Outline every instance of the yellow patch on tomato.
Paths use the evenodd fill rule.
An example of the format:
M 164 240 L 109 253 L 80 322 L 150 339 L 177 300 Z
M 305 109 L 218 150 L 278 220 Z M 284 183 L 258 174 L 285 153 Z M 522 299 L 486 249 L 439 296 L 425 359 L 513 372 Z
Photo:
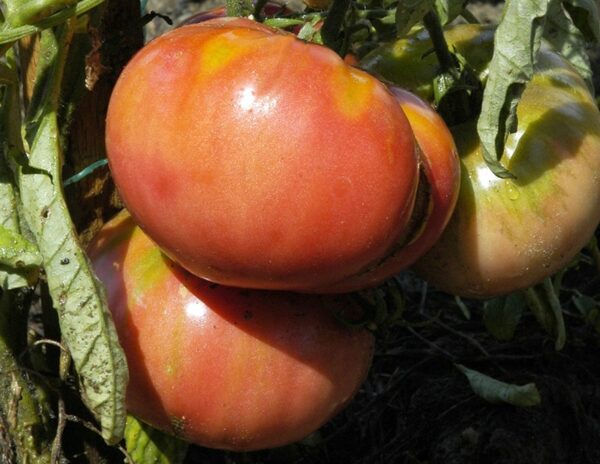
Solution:
M 374 83 L 372 78 L 366 74 L 353 68 L 342 66 L 338 66 L 333 69 L 332 78 L 333 96 L 336 106 L 344 116 L 350 119 L 359 119 L 364 113 L 368 111 L 373 98 L 374 88 Z
M 208 40 L 203 44 L 202 51 L 202 56 L 200 62 L 200 72 L 204 75 L 213 75 L 223 69 L 229 64 L 243 55 L 248 53 L 248 48 L 241 45 L 240 32 L 236 31 L 227 31 Z
M 165 264 L 163 255 L 159 248 L 155 246 L 150 246 L 146 247 L 138 247 L 128 250 L 126 259 L 133 264 L 132 268 L 129 270 L 129 274 L 135 282 L 133 294 L 134 301 L 139 301 L 144 295 L 148 295 L 161 281 L 167 277 L 169 272 L 168 268 Z M 133 235 L 144 233 L 137 228 Z M 131 252 L 134 256 L 129 256 Z

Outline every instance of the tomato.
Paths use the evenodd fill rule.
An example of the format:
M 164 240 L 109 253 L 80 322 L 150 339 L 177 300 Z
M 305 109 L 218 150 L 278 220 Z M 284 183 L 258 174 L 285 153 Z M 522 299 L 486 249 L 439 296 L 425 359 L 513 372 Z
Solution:
M 406 243 L 399 244 L 398 248 L 365 272 L 347 279 L 332 286 L 318 289 L 322 292 L 346 292 L 377 285 L 398 272 L 410 266 L 436 243 L 450 219 L 457 200 L 460 182 L 460 164 L 452 135 L 443 120 L 431 106 L 409 91 L 393 86 L 391 90 L 408 118 L 421 151 L 421 158 L 424 178 L 420 185 L 417 204 L 413 216 L 414 229 Z
M 426 31 L 421 30 L 395 42 L 388 43 L 374 50 L 365 56 L 360 62 L 360 67 L 390 82 L 409 90 L 429 102 L 434 102 L 433 80 L 439 69 L 439 64 Z M 493 52 L 494 27 L 470 24 L 456 26 L 445 30 L 444 34 L 450 49 L 466 57 L 469 64 L 481 81 L 486 81 L 488 70 L 488 65 Z
M 301 290 L 329 285 L 364 271 L 394 249 L 407 235 L 417 184 L 418 161 L 413 134 L 407 118 L 386 86 L 365 72 L 345 64 L 335 53 L 324 47 L 303 42 L 292 35 L 245 19 L 221 18 L 179 28 L 151 42 L 132 59 L 117 82 L 108 109 L 106 143 L 111 170 L 124 201 L 139 224 L 167 254 L 195 275 L 227 285 L 257 288 Z
M 96 272 L 107 288 L 109 304 L 122 346 L 126 354 L 130 375 L 126 398 L 128 410 L 151 425 L 203 446 L 235 450 L 250 450 L 280 446 L 300 439 L 314 431 L 348 403 L 366 376 L 372 359 L 374 338 L 370 332 L 345 327 L 333 316 L 334 311 L 351 318 L 359 310 L 350 299 L 341 296 L 333 297 L 229 288 L 213 284 L 193 276 L 166 258 L 155 244 L 138 228 L 127 214 L 121 214 L 106 225 L 92 243 L 89 252 Z
M 535 77 L 527 86 L 517 109 L 518 131 L 508 137 L 501 163 L 516 176 L 516 181 L 496 178 L 484 163 L 474 122 L 451 128 L 461 157 L 462 171 L 460 194 L 454 214 L 440 240 L 415 266 L 417 272 L 441 290 L 467 297 L 490 297 L 526 288 L 553 274 L 566 265 L 588 241 L 600 221 L 600 113 L 580 76 L 563 58 L 548 49 L 539 54 Z M 468 42 L 461 51 L 470 63 L 473 51 L 477 62 L 482 63 L 482 50 L 488 50 L 487 60 L 491 58 L 493 34 L 488 29 L 475 26 L 460 26 L 448 32 L 449 43 Z M 430 76 L 429 65 L 424 65 L 425 70 L 411 73 L 407 78 L 413 89 L 420 88 L 422 94 L 428 94 L 430 86 L 413 81 L 415 75 Z M 403 85 L 402 65 L 405 59 L 400 50 L 397 62 L 386 62 L 388 68 L 398 65 L 394 81 Z M 431 47 L 420 34 L 404 42 L 415 50 Z M 376 62 L 374 53 L 368 58 L 367 67 Z M 394 48 L 389 46 L 382 53 L 382 62 L 385 53 Z M 399 44 L 398 51 L 406 45 Z

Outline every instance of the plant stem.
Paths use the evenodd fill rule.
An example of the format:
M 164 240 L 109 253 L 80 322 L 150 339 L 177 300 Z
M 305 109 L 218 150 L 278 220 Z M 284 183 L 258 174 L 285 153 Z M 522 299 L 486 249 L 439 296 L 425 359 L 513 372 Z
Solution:
M 566 332 L 562 308 L 557 294 L 551 278 L 546 278 L 543 282 L 543 287 L 555 320 L 556 337 L 555 348 L 558 352 L 563 348 L 566 342 Z
M 441 72 L 456 72 L 457 70 L 456 63 L 449 50 L 448 45 L 444 36 L 443 29 L 439 18 L 435 12 L 430 11 L 423 17 L 423 23 L 429 34 L 437 57 L 440 64 Z

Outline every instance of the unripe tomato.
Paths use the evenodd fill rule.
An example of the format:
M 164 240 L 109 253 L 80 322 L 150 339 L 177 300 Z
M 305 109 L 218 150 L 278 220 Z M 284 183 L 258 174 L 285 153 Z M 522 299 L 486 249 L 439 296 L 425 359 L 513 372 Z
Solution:
M 600 222 L 600 113 L 580 76 L 561 56 L 549 50 L 540 51 L 534 79 L 527 85 L 517 109 L 518 131 L 508 137 L 502 161 L 505 167 L 516 176 L 516 180 L 498 179 L 484 163 L 474 122 L 452 128 L 462 162 L 462 176 L 460 194 L 454 214 L 440 240 L 416 265 L 416 270 L 426 279 L 442 290 L 466 297 L 490 297 L 526 288 L 553 274 L 566 265 L 587 242 Z M 491 58 L 493 35 L 488 28 L 470 25 L 453 28 L 447 33 L 451 43 L 461 43 L 461 36 L 469 43 L 461 51 L 469 63 L 473 52 L 478 63 L 482 63 L 484 50 L 488 50 L 487 60 Z M 395 63 L 387 62 L 388 71 L 397 65 L 394 81 L 400 85 L 404 84 L 402 69 L 406 58 L 400 52 Z M 412 86 L 427 94 L 427 86 L 414 81 L 414 75 L 429 76 L 428 65 L 424 71 L 416 71 L 407 76 Z M 427 49 L 431 44 L 421 35 L 408 40 L 412 50 Z M 369 63 L 376 63 L 374 52 L 369 58 Z M 388 46 L 383 54 L 394 48 Z
M 318 289 L 322 292 L 347 292 L 378 285 L 391 276 L 410 266 L 436 243 L 450 219 L 458 197 L 460 181 L 460 164 L 454 140 L 444 121 L 431 106 L 409 91 L 393 86 L 391 90 L 409 120 L 420 149 L 423 181 L 419 184 L 418 198 L 413 215 L 413 231 L 407 238 L 406 243 L 399 244 L 398 248 L 368 270 L 358 275 L 351 277 L 332 286 Z
M 168 255 L 195 274 L 212 281 L 243 287 L 299 290 L 331 284 L 370 268 L 406 236 L 417 185 L 417 158 L 412 130 L 396 99 L 379 80 L 346 64 L 330 49 L 298 40 L 292 35 L 244 19 L 221 18 L 176 29 L 150 43 L 127 65 L 114 90 L 108 112 L 106 143 L 112 173 L 124 201 L 139 224 Z
M 372 358 L 374 338 L 369 332 L 345 327 L 333 315 L 335 311 L 348 318 L 359 315 L 359 309 L 347 298 L 229 288 L 210 283 L 191 275 L 164 256 L 159 249 L 134 223 L 128 215 L 122 213 L 104 227 L 91 245 L 89 252 L 96 272 L 107 288 L 108 299 L 121 344 L 126 354 L 130 375 L 126 399 L 128 410 L 151 425 L 189 441 L 208 447 L 237 450 L 252 450 L 279 446 L 301 439 L 318 428 L 348 403 L 366 376 Z
M 429 102 L 433 102 L 434 96 L 433 81 L 439 71 L 440 66 L 427 32 L 422 30 L 397 41 L 385 44 L 366 55 L 360 62 L 360 67 L 392 83 L 407 89 Z M 480 80 L 486 82 L 488 71 L 488 67 L 493 51 L 494 27 L 475 24 L 464 24 L 445 29 L 444 35 L 449 48 L 467 58 L 468 63 Z

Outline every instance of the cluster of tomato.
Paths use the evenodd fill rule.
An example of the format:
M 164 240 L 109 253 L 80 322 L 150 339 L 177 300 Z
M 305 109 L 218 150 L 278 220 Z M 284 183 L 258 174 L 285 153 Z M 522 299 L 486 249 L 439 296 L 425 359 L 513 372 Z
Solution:
M 600 115 L 583 82 L 559 56 L 546 50 L 540 57 L 537 76 L 528 87 L 519 106 L 519 132 L 510 136 L 504 161 L 517 180 L 495 179 L 478 153 L 479 144 L 472 123 L 453 128 L 462 158 L 458 157 L 452 134 L 431 106 L 411 92 L 383 83 L 375 74 L 429 98 L 434 69 L 424 51 L 431 47 L 426 37 L 418 36 L 376 50 L 360 63 L 366 71 L 348 65 L 328 48 L 298 40 L 295 36 L 247 19 L 217 17 L 179 28 L 149 43 L 126 67 L 113 92 L 107 122 L 107 148 L 113 177 L 133 218 L 123 214 L 107 225 L 89 249 L 98 274 L 108 288 L 109 302 L 129 364 L 128 408 L 147 422 L 201 445 L 231 449 L 256 449 L 281 445 L 305 437 L 341 409 L 358 389 L 371 363 L 373 335 L 340 325 L 331 312 L 351 318 L 361 311 L 346 295 L 326 296 L 372 287 L 418 261 L 416 268 L 439 288 L 464 296 L 490 296 L 528 286 L 564 266 L 591 236 L 600 219 Z M 448 32 L 448 41 L 466 56 L 489 52 L 481 69 L 490 59 L 493 31 L 465 25 Z

